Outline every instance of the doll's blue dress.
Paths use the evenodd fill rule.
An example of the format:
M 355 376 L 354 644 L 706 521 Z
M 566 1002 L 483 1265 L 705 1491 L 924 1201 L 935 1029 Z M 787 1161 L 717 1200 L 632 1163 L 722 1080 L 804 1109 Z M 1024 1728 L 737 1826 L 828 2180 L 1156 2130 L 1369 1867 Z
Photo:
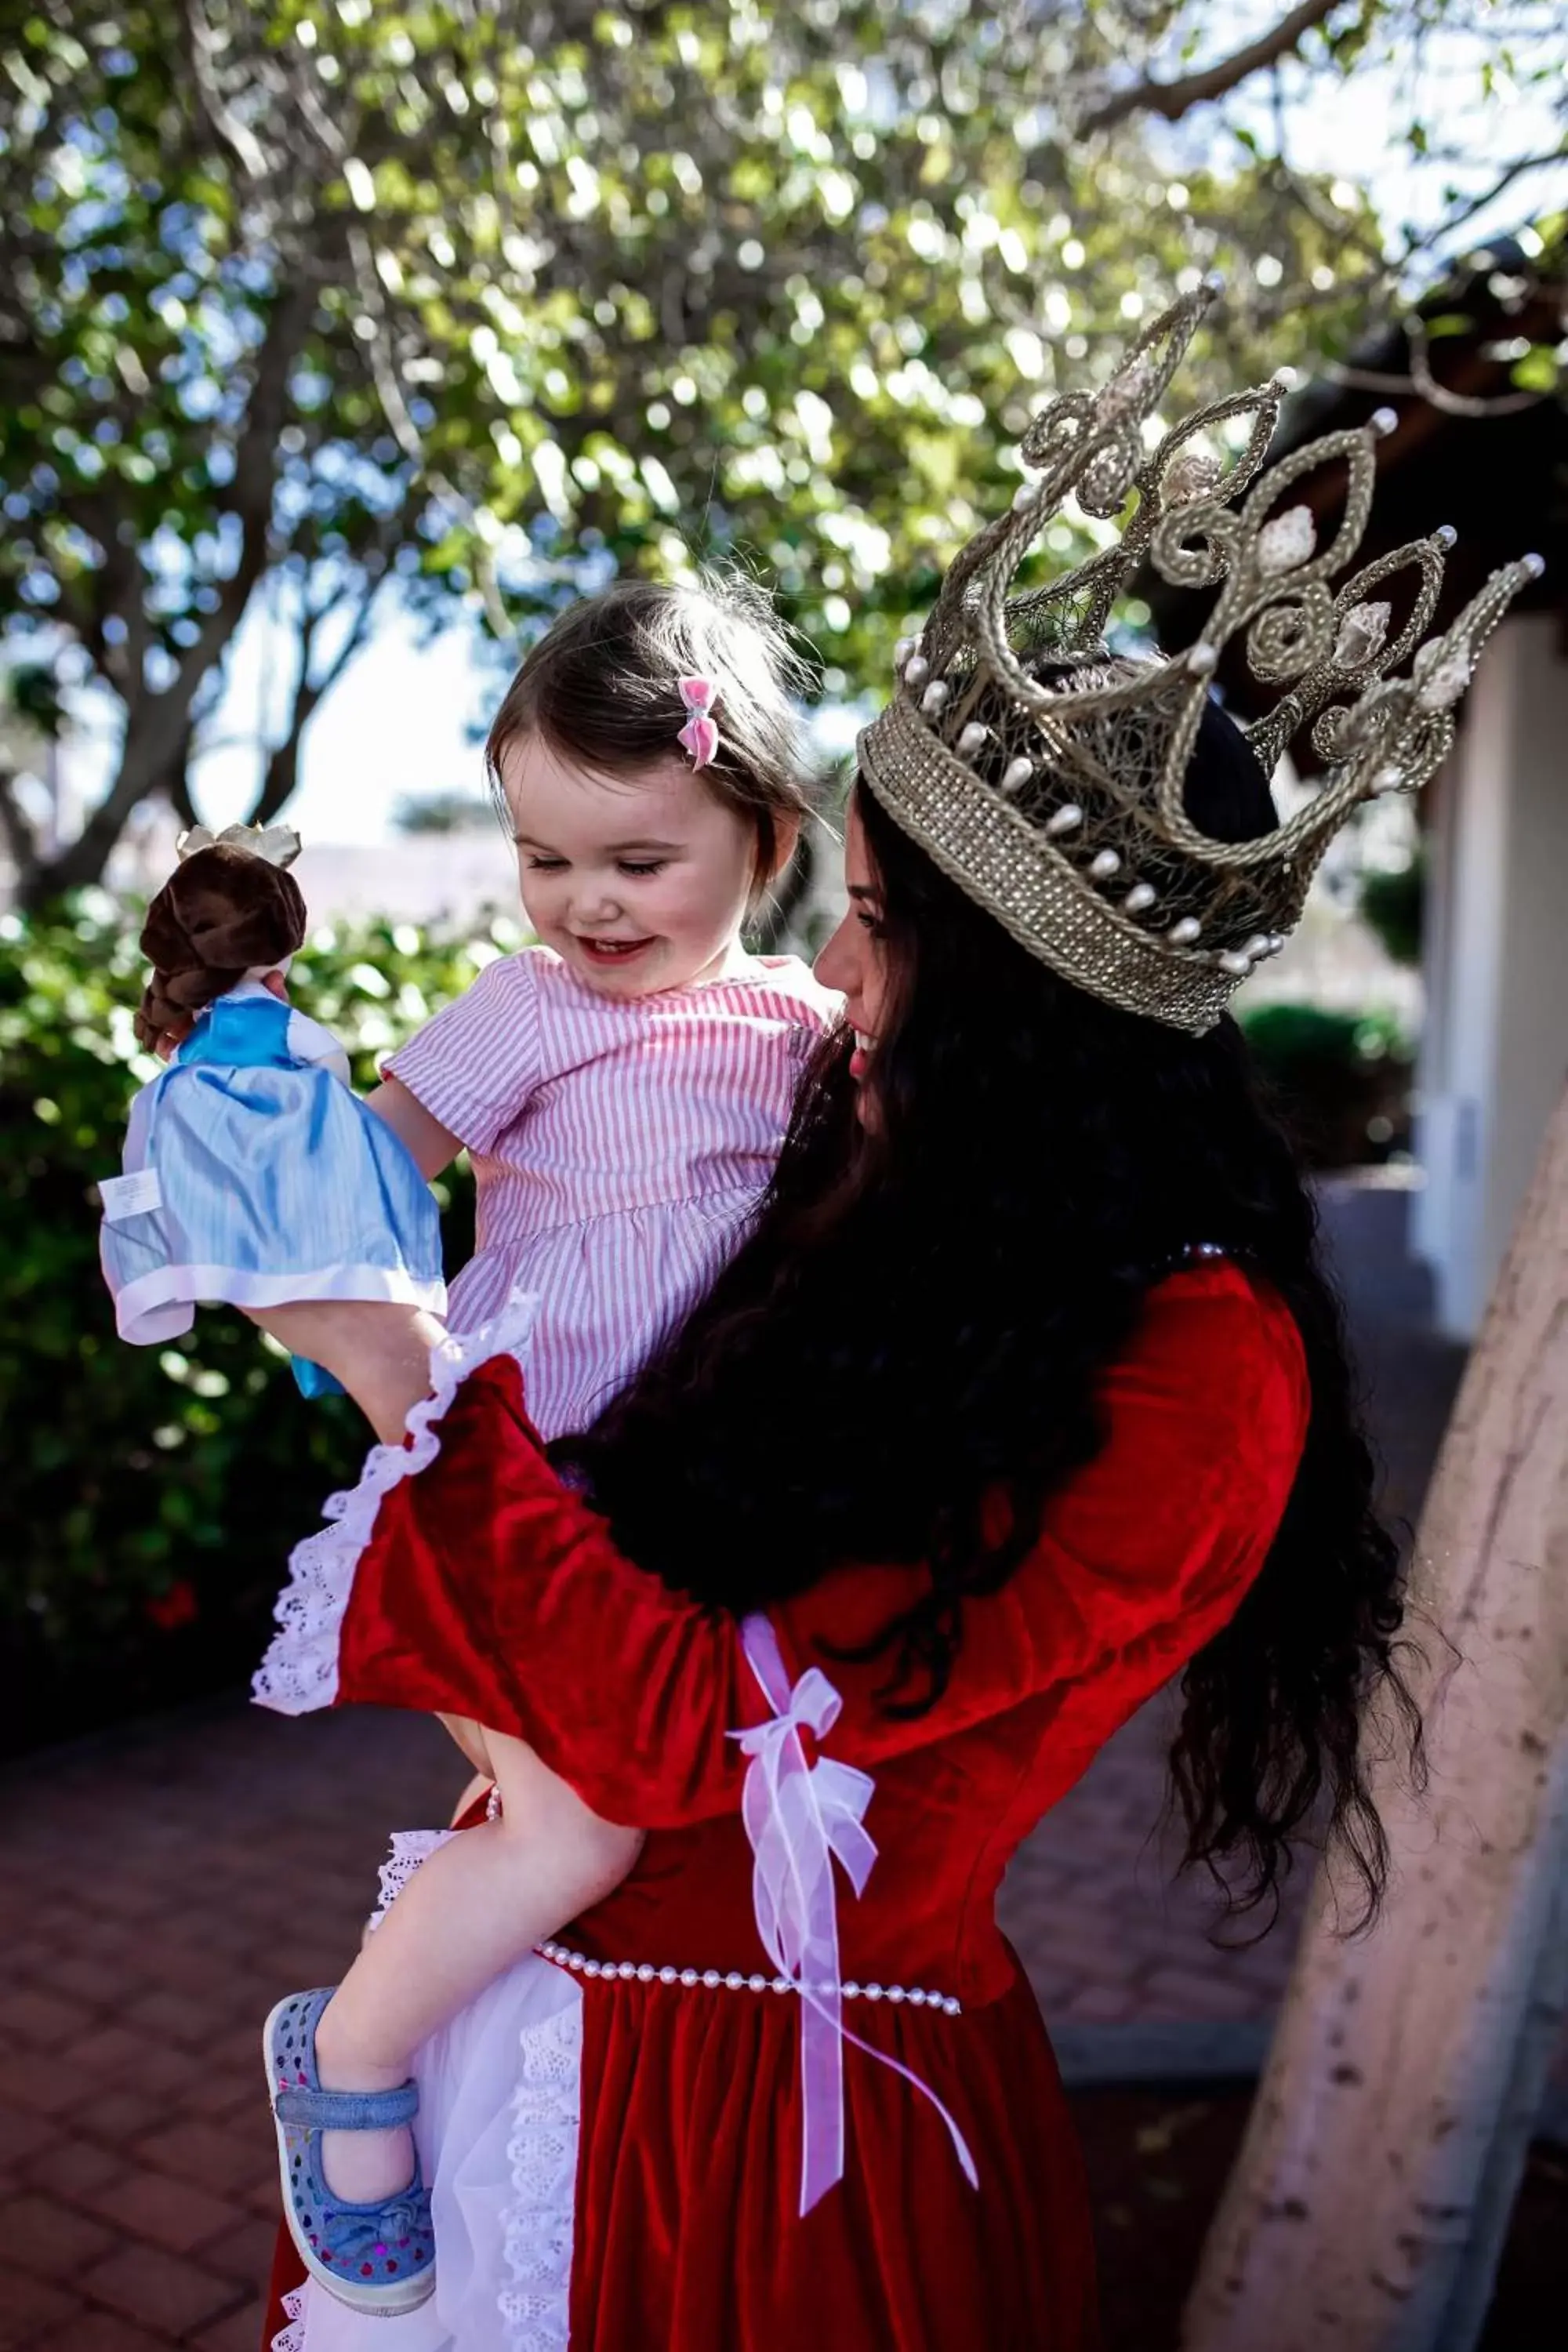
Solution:
M 247 979 L 205 1009 L 165 1069 L 134 1097 L 120 1177 L 102 1183 L 101 1260 L 121 1337 L 135 1345 L 163 1344 L 190 1330 L 198 1302 L 259 1307 L 302 1300 L 382 1300 L 446 1311 L 437 1206 L 405 1144 L 351 1089 L 344 1053 L 329 1033 Z M 336 1386 L 320 1369 L 299 1363 L 296 1373 L 308 1394 Z

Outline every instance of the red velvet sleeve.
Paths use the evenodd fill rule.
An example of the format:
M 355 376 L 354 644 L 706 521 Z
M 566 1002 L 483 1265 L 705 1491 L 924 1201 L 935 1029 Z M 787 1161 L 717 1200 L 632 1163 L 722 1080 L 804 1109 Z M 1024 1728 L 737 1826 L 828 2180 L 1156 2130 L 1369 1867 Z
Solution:
M 728 1811 L 737 1802 L 744 1761 L 728 1733 L 767 1714 L 731 1622 L 697 1608 L 623 1559 L 595 1513 L 555 1479 L 527 1422 L 516 1364 L 501 1359 L 468 1377 L 447 1412 L 437 1460 L 384 1497 L 342 1633 L 339 1696 L 465 1715 L 521 1737 L 604 1817 L 653 1830 Z M 1260 1566 L 1283 1513 L 1304 1437 L 1309 1403 L 1300 1339 L 1284 1307 L 1225 1266 L 1177 1277 L 1153 1297 L 1131 1348 L 1105 1381 L 1109 1439 L 1101 1453 L 1053 1497 L 1040 1545 L 1003 1591 L 966 1604 L 960 1651 L 945 1694 L 926 1714 L 891 1718 L 875 1698 L 888 1663 L 847 1664 L 822 1645 L 852 1645 L 880 1627 L 922 1589 L 918 1570 L 846 1567 L 770 1612 L 792 1675 L 817 1663 L 844 1696 L 830 1752 L 867 1769 L 891 1755 L 945 1738 L 1051 1687 L 1108 1670 L 1129 1652 L 1190 1620 L 1210 1632 L 1225 1622 Z

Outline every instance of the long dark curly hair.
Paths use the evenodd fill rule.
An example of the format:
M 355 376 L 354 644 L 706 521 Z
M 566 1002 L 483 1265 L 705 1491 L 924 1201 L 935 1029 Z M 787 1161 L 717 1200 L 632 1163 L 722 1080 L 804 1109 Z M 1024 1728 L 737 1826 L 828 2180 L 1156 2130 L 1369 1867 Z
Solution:
M 1036 1543 L 1049 1494 L 1101 1446 L 1100 1375 L 1126 1346 L 1151 1289 L 1190 1243 L 1218 1243 L 1276 1288 L 1300 1327 L 1311 1389 L 1310 1428 L 1285 1517 L 1265 1566 L 1231 1622 L 1187 1666 L 1171 1773 L 1186 1829 L 1185 1863 L 1208 1865 L 1236 1912 L 1275 1903 L 1295 1836 L 1311 1825 L 1349 1855 L 1373 1916 L 1387 1871 L 1384 1835 L 1358 1760 L 1358 1717 L 1376 1685 L 1384 1685 L 1420 1738 L 1395 1660 L 1402 1610 L 1398 1549 L 1373 1510 L 1373 1465 L 1358 1421 L 1340 1312 L 1315 1251 L 1315 1212 L 1288 1140 L 1257 1094 L 1243 1038 L 1229 1019 L 1199 1039 L 1101 1003 L 1052 974 L 952 884 L 861 790 L 858 804 L 878 879 L 893 1000 L 874 1049 L 875 1118 L 860 1123 L 842 1034 L 827 1040 L 801 1090 L 792 1128 L 752 1236 L 672 1341 L 584 1436 L 558 1442 L 552 1457 L 584 1481 L 626 1552 L 673 1586 L 736 1614 L 799 1591 L 848 1559 L 929 1563 L 929 1591 L 885 1632 L 889 1711 L 928 1708 L 946 1685 L 962 1636 L 964 1599 L 1002 1587 Z M 1193 819 L 1216 838 L 1251 838 L 1276 822 L 1266 780 L 1238 731 L 1216 707 L 1206 719 L 1185 788 Z

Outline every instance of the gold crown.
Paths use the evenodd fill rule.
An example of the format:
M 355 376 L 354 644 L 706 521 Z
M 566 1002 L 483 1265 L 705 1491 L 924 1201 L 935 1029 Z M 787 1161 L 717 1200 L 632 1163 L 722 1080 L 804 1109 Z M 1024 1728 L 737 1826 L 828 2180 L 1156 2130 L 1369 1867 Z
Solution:
M 1395 421 L 1388 411 L 1263 466 L 1287 385 L 1283 379 L 1207 404 L 1163 434 L 1144 430 L 1218 287 L 1209 280 L 1152 323 L 1103 389 L 1058 396 L 1035 416 L 1019 447 L 1029 474 L 1007 512 L 982 530 L 952 562 L 920 640 L 899 647 L 900 691 L 858 739 L 860 773 L 885 809 L 969 895 L 1058 973 L 1116 1005 L 1199 1034 L 1211 1028 L 1254 965 L 1282 948 L 1329 841 L 1360 803 L 1385 791 L 1416 792 L 1451 750 L 1458 703 L 1486 640 L 1542 562 L 1531 555 L 1497 572 L 1445 633 L 1425 643 L 1454 535 L 1445 530 L 1374 561 L 1331 589 L 1361 542 L 1373 500 L 1375 442 Z M 1239 635 L 1253 676 L 1284 689 L 1271 710 L 1240 730 L 1268 774 L 1303 726 L 1328 769 L 1310 802 L 1263 838 L 1234 843 L 1207 838 L 1185 814 L 1184 782 L 1224 647 Z M 1103 636 L 1115 603 L 1145 563 L 1173 585 L 1219 588 L 1201 641 L 1171 659 L 1114 660 Z M 1016 572 L 1071 491 L 1087 515 L 1114 522 L 1134 500 L 1113 541 L 1048 586 L 1008 599 Z M 1342 520 L 1324 547 L 1311 509 L 1289 496 L 1310 474 L 1338 463 L 1348 475 Z M 1250 427 L 1229 463 L 1202 444 L 1205 433 L 1236 418 Z M 1376 592 L 1408 572 L 1414 609 L 1395 629 L 1393 601 Z

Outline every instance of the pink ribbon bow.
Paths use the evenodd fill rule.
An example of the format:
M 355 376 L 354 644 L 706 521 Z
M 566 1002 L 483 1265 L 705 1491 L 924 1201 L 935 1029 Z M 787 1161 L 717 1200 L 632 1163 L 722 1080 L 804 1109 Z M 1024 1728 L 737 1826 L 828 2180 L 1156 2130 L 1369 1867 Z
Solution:
M 710 715 L 718 692 L 714 682 L 703 677 L 685 677 L 678 680 L 683 704 L 691 715 L 677 739 L 690 756 L 694 769 L 711 762 L 721 741 L 715 719 Z
M 742 1649 L 774 1713 L 766 1722 L 733 1736 L 750 1759 L 742 1793 L 742 1821 L 754 1854 L 753 1903 L 759 1935 L 778 1973 L 787 1978 L 802 1998 L 803 2159 L 800 2211 L 803 2217 L 844 2176 L 843 2042 L 847 2042 L 900 2074 L 938 2109 L 970 2185 L 979 2186 L 974 2161 L 954 2120 L 929 2086 L 900 2062 L 860 2040 L 843 2026 L 833 1862 L 836 1857 L 860 1895 L 878 1852 L 862 1822 L 876 1784 L 868 1774 L 825 1757 L 807 1766 L 801 1734 L 808 1728 L 819 1741 L 830 1730 L 841 1709 L 840 1696 L 818 1667 L 812 1667 L 791 1687 L 772 1623 L 755 1613 L 742 1621 Z

